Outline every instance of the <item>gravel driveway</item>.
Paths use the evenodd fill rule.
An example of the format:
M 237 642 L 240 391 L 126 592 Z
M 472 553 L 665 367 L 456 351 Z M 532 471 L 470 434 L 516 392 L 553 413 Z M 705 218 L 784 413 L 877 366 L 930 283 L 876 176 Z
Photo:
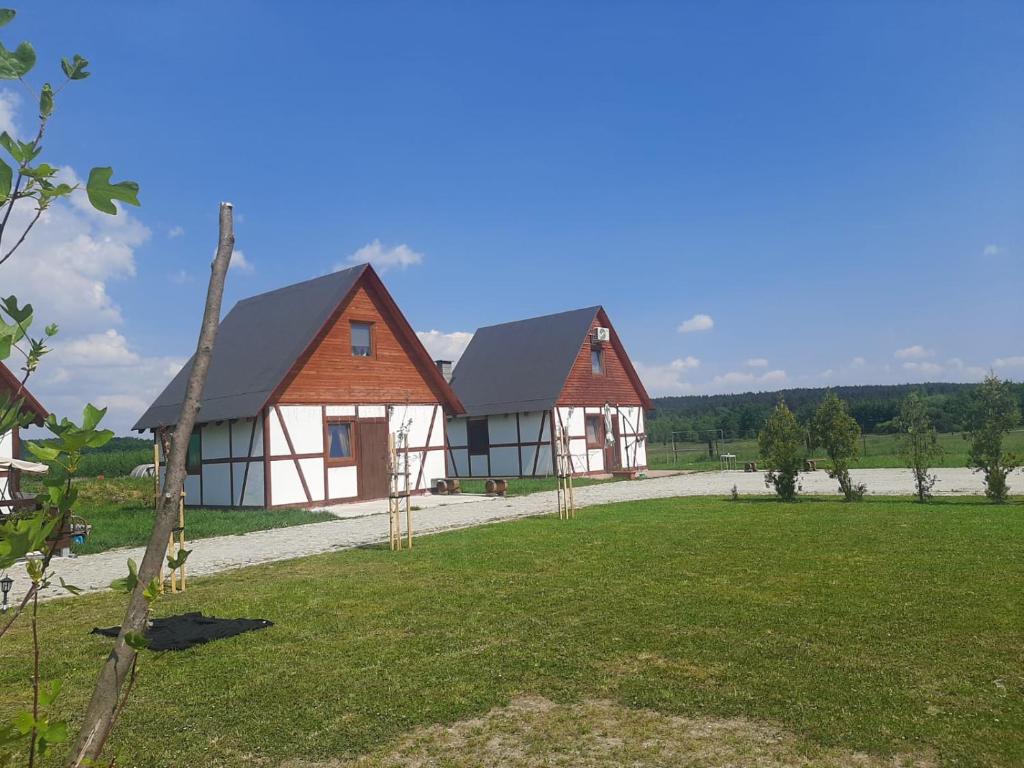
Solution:
M 383 542 L 387 537 L 386 502 L 328 508 L 340 516 L 338 520 L 259 532 L 195 540 L 187 544 L 193 551 L 187 566 L 190 578 L 230 569 Z M 731 471 L 683 474 L 631 482 L 618 482 L 577 488 L 575 495 L 578 506 L 677 496 L 728 496 L 734 484 L 741 496 L 771 493 L 764 485 L 763 474 Z M 442 497 L 425 497 L 414 502 L 425 507 L 415 513 L 414 526 L 418 535 L 555 512 L 555 492 L 545 492 L 513 498 L 460 497 L 455 504 Z M 69 582 L 87 591 L 105 590 L 111 581 L 126 574 L 126 559 L 142 560 L 143 548 L 126 548 L 75 558 L 54 560 L 52 571 Z M 867 469 L 850 472 L 856 482 L 866 482 L 870 494 L 907 495 L 914 493 L 910 470 Z M 936 495 L 970 495 L 983 493 L 982 477 L 966 469 L 937 469 Z M 836 484 L 822 471 L 801 475 L 803 493 L 825 495 L 837 492 Z M 12 600 L 17 600 L 27 584 L 23 572 L 16 568 Z M 43 595 L 44 599 L 68 596 L 63 590 L 51 588 Z M 1019 470 L 1013 478 L 1018 489 L 1024 484 Z

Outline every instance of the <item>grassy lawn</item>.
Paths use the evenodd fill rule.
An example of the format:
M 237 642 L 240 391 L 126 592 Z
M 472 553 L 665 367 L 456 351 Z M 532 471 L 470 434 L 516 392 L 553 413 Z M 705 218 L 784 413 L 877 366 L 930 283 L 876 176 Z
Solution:
M 93 527 L 90 535 L 83 544 L 73 545 L 73 551 L 79 554 L 90 554 L 120 547 L 145 545 L 152 530 L 153 512 L 152 500 L 153 488 L 152 480 L 123 477 L 107 479 L 84 478 L 76 483 L 80 495 L 73 511 L 86 519 Z M 298 509 L 190 509 L 186 510 L 186 530 L 188 539 L 196 539 L 298 525 L 335 519 L 332 514 Z
M 549 477 L 525 478 L 508 478 L 509 486 L 507 496 L 521 496 L 539 492 L 557 490 L 557 477 Z M 462 479 L 459 484 L 464 493 L 485 493 L 485 480 Z M 573 479 L 573 487 L 579 487 L 617 481 L 611 478 L 603 479 L 582 477 Z
M 648 463 L 652 468 L 709 469 L 717 470 L 720 466 L 718 457 L 708 457 L 707 444 L 689 443 L 683 445 L 688 450 L 679 453 L 678 460 L 674 462 L 671 444 L 651 443 L 648 447 Z M 893 435 L 865 435 L 861 442 L 861 456 L 854 468 L 896 468 L 906 466 L 899 452 L 898 438 Z M 946 433 L 938 437 L 944 452 L 941 458 L 934 463 L 935 467 L 966 467 L 969 444 L 960 433 Z M 741 468 L 744 462 L 759 460 L 757 439 L 733 440 L 720 443 L 721 453 L 734 453 Z M 1020 455 L 1024 454 L 1024 429 L 1009 433 L 1004 444 L 1007 450 Z M 812 452 L 811 457 L 823 458 L 824 452 Z
M 996 507 L 975 499 L 943 499 L 923 507 L 903 499 L 874 499 L 859 504 L 807 499 L 791 506 L 765 500 L 666 499 L 586 508 L 575 521 L 535 518 L 421 538 L 413 552 L 347 551 L 194 579 L 188 593 L 161 600 L 159 615 L 197 609 L 213 615 L 269 618 L 275 627 L 188 651 L 145 657 L 137 692 L 114 740 L 121 765 L 306 766 L 322 761 L 358 759 L 358 765 L 701 765 L 891 766 L 889 755 L 916 756 L 922 765 L 1017 766 L 1024 764 L 1024 560 L 1024 503 Z M 118 623 L 123 599 L 101 593 L 41 607 L 45 677 L 65 680 L 58 708 L 69 717 L 80 711 L 110 641 L 86 634 L 91 626 Z M 27 701 L 30 663 L 27 623 L 0 645 L 0 714 L 5 718 Z M 691 764 L 683 752 L 657 753 L 659 748 L 703 750 Z M 582 763 L 598 746 L 612 756 Z M 493 746 L 516 748 L 499 760 Z

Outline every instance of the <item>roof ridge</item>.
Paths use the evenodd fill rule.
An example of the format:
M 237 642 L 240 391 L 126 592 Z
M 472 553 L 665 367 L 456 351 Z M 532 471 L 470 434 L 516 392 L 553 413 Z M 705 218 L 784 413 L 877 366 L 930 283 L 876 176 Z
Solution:
M 243 298 L 237 301 L 234 306 L 237 306 L 270 296 L 284 293 L 307 286 L 310 284 L 331 279 L 335 279 L 339 276 L 356 270 L 363 271 L 370 265 L 367 261 L 366 262 L 343 269 L 333 271 L 327 274 L 301 281 Z
M 493 324 L 485 326 L 480 326 L 477 331 L 504 326 L 512 325 L 518 323 L 528 322 L 536 320 L 545 320 L 575 313 L 589 311 L 596 313 L 604 307 L 601 304 L 579 308 L 530 317 Z

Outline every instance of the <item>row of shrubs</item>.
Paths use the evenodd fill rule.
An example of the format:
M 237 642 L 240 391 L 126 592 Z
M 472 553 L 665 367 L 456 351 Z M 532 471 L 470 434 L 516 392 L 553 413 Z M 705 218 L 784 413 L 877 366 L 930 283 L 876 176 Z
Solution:
M 768 418 L 758 437 L 759 451 L 768 468 L 766 482 L 782 500 L 795 500 L 799 489 L 798 476 L 811 449 L 821 449 L 830 461 L 829 476 L 836 480 L 845 499 L 852 502 L 861 499 L 867 490 L 865 484 L 852 482 L 849 469 L 859 459 L 861 430 L 845 402 L 829 390 L 807 425 L 802 425 L 784 401 L 780 401 Z M 964 437 L 970 443 L 967 465 L 984 475 L 986 496 L 994 502 L 1004 503 L 1009 496 L 1008 474 L 1020 465 L 1020 458 L 1004 450 L 1003 441 L 1007 433 L 1019 424 L 1021 417 L 1020 406 L 1009 384 L 991 373 L 972 394 Z M 921 393 L 913 391 L 902 401 L 896 421 L 902 457 L 914 474 L 916 495 L 921 503 L 929 499 L 936 480 L 930 469 L 943 450 Z

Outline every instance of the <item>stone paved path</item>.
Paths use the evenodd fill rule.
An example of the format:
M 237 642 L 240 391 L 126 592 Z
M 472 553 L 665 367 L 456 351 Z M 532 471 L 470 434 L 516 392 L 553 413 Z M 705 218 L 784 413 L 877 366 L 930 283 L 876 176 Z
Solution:
M 188 562 L 190 578 L 251 565 L 294 558 L 382 542 L 387 538 L 386 502 L 379 505 L 369 503 L 355 508 L 366 513 L 352 518 L 353 504 L 330 510 L 345 517 L 332 521 L 245 534 L 194 540 L 187 545 L 194 550 Z M 761 473 L 749 474 L 741 471 L 685 474 L 628 482 L 617 482 L 576 489 L 577 506 L 677 496 L 728 496 L 734 483 L 741 495 L 768 494 Z M 415 528 L 418 535 L 555 512 L 555 492 L 544 492 L 521 497 L 499 499 L 462 497 L 458 503 L 445 504 L 442 498 L 425 498 L 416 502 L 426 507 L 415 513 Z M 142 560 L 143 548 L 120 549 L 76 558 L 54 560 L 53 572 L 86 591 L 105 590 L 111 581 L 126 574 L 126 559 Z M 908 495 L 914 491 L 909 470 L 867 469 L 850 472 L 856 482 L 866 482 L 871 494 Z M 982 477 L 966 469 L 939 469 L 935 494 L 965 495 L 982 493 Z M 836 484 L 822 471 L 801 475 L 804 494 L 835 494 Z M 26 583 L 22 572 L 16 568 L 12 600 L 17 600 Z M 65 591 L 51 588 L 43 598 L 66 597 Z M 1017 486 L 1024 484 L 1020 471 L 1014 477 Z

